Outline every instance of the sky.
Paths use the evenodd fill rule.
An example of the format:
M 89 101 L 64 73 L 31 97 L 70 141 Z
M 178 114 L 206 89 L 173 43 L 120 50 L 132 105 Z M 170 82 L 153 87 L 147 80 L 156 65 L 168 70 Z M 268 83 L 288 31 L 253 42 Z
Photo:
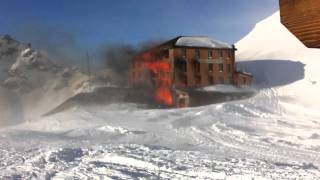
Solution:
M 278 10 L 278 0 L 30 0 L 26 1 L 20 0 L 1 0 L 0 11 L 0 35 L 9 34 L 19 41 L 29 42 L 36 46 L 50 49 L 56 47 L 64 48 L 75 47 L 92 50 L 109 44 L 122 43 L 135 45 L 145 41 L 160 40 L 167 40 L 175 37 L 179 35 L 205 35 L 215 39 L 233 44 L 239 40 L 249 32 L 257 22 L 270 15 Z

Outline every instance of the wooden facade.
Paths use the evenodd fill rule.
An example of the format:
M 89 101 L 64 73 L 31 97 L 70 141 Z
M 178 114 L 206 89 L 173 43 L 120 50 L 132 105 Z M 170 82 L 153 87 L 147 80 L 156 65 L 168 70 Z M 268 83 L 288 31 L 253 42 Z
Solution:
M 286 26 L 295 36 L 309 48 L 320 48 L 320 0 L 280 0 L 280 8 L 281 20 L 282 24 Z

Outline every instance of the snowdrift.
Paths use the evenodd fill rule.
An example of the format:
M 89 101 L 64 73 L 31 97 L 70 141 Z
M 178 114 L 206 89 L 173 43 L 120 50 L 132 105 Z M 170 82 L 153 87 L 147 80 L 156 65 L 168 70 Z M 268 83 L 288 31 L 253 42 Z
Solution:
M 235 44 L 239 50 L 237 53 L 238 64 L 242 68 L 252 72 L 255 77 L 256 84 L 266 87 L 274 87 L 277 91 L 284 102 L 288 102 L 283 99 L 290 99 L 295 104 L 302 107 L 306 107 L 315 110 L 320 110 L 320 98 L 319 94 L 320 90 L 320 49 L 310 49 L 306 47 L 280 23 L 280 13 L 276 12 L 275 14 L 257 24 L 253 30 L 245 37 Z

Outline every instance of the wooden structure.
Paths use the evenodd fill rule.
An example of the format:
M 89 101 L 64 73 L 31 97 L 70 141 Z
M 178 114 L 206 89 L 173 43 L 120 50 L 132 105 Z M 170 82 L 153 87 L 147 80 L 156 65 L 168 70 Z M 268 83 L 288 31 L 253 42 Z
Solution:
M 309 48 L 320 48 L 320 0 L 280 0 L 280 8 L 281 20 L 282 24 L 286 26 L 295 36 Z

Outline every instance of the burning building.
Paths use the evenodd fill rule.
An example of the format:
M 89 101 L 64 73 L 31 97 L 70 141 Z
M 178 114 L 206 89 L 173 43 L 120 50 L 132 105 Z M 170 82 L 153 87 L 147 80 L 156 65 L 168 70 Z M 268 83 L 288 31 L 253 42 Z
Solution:
M 202 36 L 179 36 L 160 45 L 143 52 L 136 56 L 130 63 L 129 78 L 129 85 L 134 88 L 147 88 L 152 90 L 158 103 L 168 106 L 184 107 L 189 105 L 190 101 L 189 96 L 188 89 L 191 89 L 218 84 L 226 84 L 238 86 L 246 85 L 250 87 L 252 80 L 251 74 L 242 72 L 236 70 L 235 57 L 235 53 L 236 49 L 234 45 L 230 45 L 226 43 L 221 42 Z

